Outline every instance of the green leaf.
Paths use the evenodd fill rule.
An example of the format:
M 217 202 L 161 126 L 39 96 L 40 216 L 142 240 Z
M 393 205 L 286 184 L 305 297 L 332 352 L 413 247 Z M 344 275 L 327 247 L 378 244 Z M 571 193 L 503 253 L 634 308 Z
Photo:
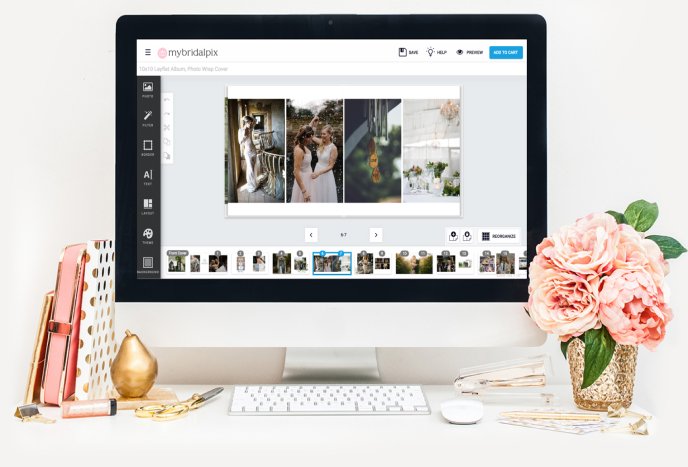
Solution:
M 598 329 L 592 329 L 585 332 L 583 337 L 585 345 L 584 356 L 584 369 L 583 380 L 581 388 L 585 389 L 594 383 L 604 371 L 612 359 L 616 344 L 605 327 Z
M 632 226 L 637 232 L 645 232 L 650 229 L 657 219 L 659 211 L 656 203 L 650 203 L 644 200 L 639 200 L 630 204 L 625 211 L 624 216 L 628 224 Z
M 665 259 L 673 259 L 677 258 L 688 251 L 684 246 L 675 239 L 671 237 L 658 235 L 652 235 L 645 237 L 655 242 L 659 247 L 663 254 Z
M 618 224 L 626 224 L 627 222 L 625 217 L 624 214 L 611 210 L 605 212 L 613 216 Z

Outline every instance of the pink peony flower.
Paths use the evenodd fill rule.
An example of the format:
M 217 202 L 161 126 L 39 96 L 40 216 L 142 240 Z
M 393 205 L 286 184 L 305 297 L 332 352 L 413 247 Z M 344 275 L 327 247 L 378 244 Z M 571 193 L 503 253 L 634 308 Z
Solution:
M 672 318 L 672 312 L 668 305 L 666 298 L 668 294 L 666 288 L 662 283 L 658 284 L 653 276 L 654 271 L 650 269 L 618 269 L 603 279 L 600 294 L 600 319 L 613 338 L 618 344 L 635 345 L 642 344 L 653 351 L 664 338 L 666 330 L 666 325 Z
M 598 316 L 599 302 L 599 276 L 591 275 L 586 278 L 574 273 L 553 267 L 544 267 L 536 262 L 532 262 L 530 268 L 530 285 L 529 312 L 531 317 L 542 330 L 559 336 L 565 341 L 575 336 L 579 336 L 589 329 L 599 328 L 601 324 Z
M 540 263 L 549 262 L 558 268 L 585 276 L 592 275 L 602 275 L 609 272 L 613 268 L 620 236 L 618 225 L 611 215 L 604 213 L 593 213 L 577 221 L 574 225 L 562 228 L 558 233 L 544 239 L 537 247 L 536 253 L 540 258 L 535 257 Z
M 655 282 L 658 286 L 662 285 L 664 278 L 669 272 L 668 262 L 664 258 L 663 254 L 658 246 L 654 241 L 646 239 L 632 227 L 622 223 L 619 227 L 620 238 L 616 257 L 614 261 L 614 269 L 633 270 L 647 270 L 652 276 Z

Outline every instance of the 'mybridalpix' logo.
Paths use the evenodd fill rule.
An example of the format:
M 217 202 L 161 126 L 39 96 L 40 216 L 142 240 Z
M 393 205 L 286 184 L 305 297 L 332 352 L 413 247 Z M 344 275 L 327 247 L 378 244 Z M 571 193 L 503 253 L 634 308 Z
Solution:
M 181 58 L 179 57 L 201 57 L 205 58 L 218 56 L 218 49 L 202 49 L 198 48 L 194 49 L 170 49 L 160 48 L 158 51 L 158 57 L 162 59 L 169 57 Z

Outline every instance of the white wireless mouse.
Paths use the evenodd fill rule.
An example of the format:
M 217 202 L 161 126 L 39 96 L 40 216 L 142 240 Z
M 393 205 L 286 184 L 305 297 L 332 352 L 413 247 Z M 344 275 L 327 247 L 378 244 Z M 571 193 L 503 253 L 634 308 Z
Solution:
M 475 424 L 483 417 L 484 411 L 483 404 L 479 399 L 457 398 L 442 403 L 440 407 L 442 415 L 449 423 L 462 425 Z

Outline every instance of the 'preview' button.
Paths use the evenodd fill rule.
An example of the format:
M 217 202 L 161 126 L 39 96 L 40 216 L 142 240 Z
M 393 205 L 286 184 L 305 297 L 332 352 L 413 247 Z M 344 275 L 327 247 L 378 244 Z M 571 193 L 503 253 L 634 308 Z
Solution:
M 489 51 L 490 59 L 523 59 L 523 46 L 490 46 Z

